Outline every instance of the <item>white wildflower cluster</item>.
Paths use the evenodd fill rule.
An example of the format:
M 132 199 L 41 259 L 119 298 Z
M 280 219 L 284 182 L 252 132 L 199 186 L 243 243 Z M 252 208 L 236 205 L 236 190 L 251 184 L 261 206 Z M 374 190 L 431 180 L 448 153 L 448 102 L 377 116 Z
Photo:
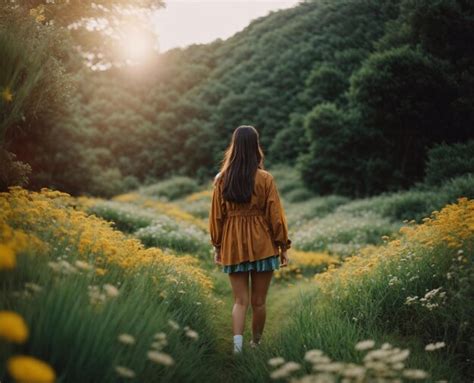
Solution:
M 426 351 L 433 351 L 437 350 L 446 346 L 445 342 L 434 342 L 436 343 L 431 343 L 426 345 L 425 348 Z
M 388 343 L 384 343 L 380 348 L 374 349 L 375 345 L 374 341 L 369 339 L 359 342 L 355 345 L 355 349 L 359 351 L 368 351 L 363 359 L 363 364 L 349 363 L 334 361 L 318 349 L 313 349 L 306 352 L 304 358 L 305 361 L 310 363 L 312 367 L 312 372 L 301 377 L 292 376 L 292 373 L 301 369 L 301 365 L 293 361 L 286 361 L 281 357 L 275 357 L 268 360 L 268 364 L 272 367 L 278 367 L 269 374 L 272 379 L 288 379 L 290 383 L 305 383 L 370 382 L 379 381 L 396 383 L 404 380 L 414 380 L 425 379 L 429 377 L 428 373 L 419 369 L 406 369 L 404 363 L 410 354 L 409 349 L 402 349 L 395 347 Z
M 418 304 L 423 307 L 431 311 L 436 308 L 445 304 L 446 302 L 446 292 L 442 291 L 442 287 L 441 287 L 428 291 L 424 296 L 420 298 L 417 296 L 410 297 L 410 296 L 406 298 L 405 303 L 407 305 L 413 305 Z
M 56 273 L 60 274 L 65 275 L 73 274 L 78 272 L 78 270 L 66 260 L 59 260 L 57 261 L 52 261 L 48 262 L 48 266 Z
M 12 291 L 11 295 L 17 298 L 29 298 L 38 293 L 42 291 L 44 289 L 39 285 L 35 283 L 27 282 L 24 285 L 24 289 L 20 291 Z
M 388 283 L 389 286 L 392 286 L 401 284 L 401 280 L 396 276 L 393 276 L 389 275 L 389 277 L 391 277 Z
M 118 335 L 118 341 L 126 345 L 132 345 L 136 343 L 136 342 L 135 338 L 132 335 L 125 333 Z
M 133 234 L 145 243 L 157 246 L 166 246 L 170 247 L 177 246 L 193 251 L 208 247 L 208 234 L 194 224 L 186 221 L 178 221 L 173 219 L 163 214 L 155 216 L 154 221 L 148 226 L 138 230 Z
M 315 249 L 327 249 L 340 255 L 345 256 L 350 255 L 353 251 L 370 242 L 375 234 L 384 235 L 396 231 L 398 227 L 385 218 L 373 212 L 365 212 L 357 215 L 350 212 L 344 212 L 338 210 L 322 218 L 312 219 L 303 224 L 293 235 L 295 244 L 297 243 L 299 248 Z
M 88 286 L 88 291 L 90 303 L 94 305 L 100 304 L 106 302 L 108 298 L 116 298 L 119 294 L 118 288 L 110 284 L 104 284 L 101 289 L 99 286 L 95 285 Z

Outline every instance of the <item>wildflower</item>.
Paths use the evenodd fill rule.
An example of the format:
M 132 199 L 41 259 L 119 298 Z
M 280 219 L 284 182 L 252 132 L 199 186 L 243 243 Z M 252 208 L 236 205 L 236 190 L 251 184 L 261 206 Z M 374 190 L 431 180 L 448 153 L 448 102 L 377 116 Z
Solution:
M 403 376 L 409 379 L 416 380 L 420 379 L 425 379 L 428 377 L 428 373 L 425 372 L 425 371 L 418 369 L 407 369 L 402 372 Z
M 89 264 L 88 263 L 83 261 L 78 260 L 75 262 L 75 266 L 79 269 L 87 271 L 87 270 L 91 270 L 93 267 Z
M 51 383 L 55 381 L 56 377 L 54 370 L 45 362 L 29 356 L 20 355 L 9 358 L 7 362 L 7 368 L 10 374 L 14 379 L 15 381 L 22 382 Z
M 443 347 L 445 347 L 445 342 L 437 342 L 435 343 L 431 343 L 425 346 L 425 350 L 428 351 L 433 351 Z
M 131 345 L 135 343 L 136 342 L 135 338 L 132 335 L 124 333 L 118 336 L 118 340 L 122 343 L 124 344 Z
M 323 352 L 321 350 L 315 349 L 311 349 L 313 350 L 308 350 L 305 354 L 305 355 L 304 359 L 309 362 L 314 363 L 315 363 L 319 362 L 319 358 L 323 355 Z
M 360 351 L 370 349 L 374 347 L 375 343 L 373 340 L 364 340 L 366 341 L 362 341 L 358 342 L 355 346 L 355 349 Z
M 301 368 L 301 364 L 292 361 L 288 361 L 290 362 L 287 362 L 277 369 L 273 371 L 270 375 L 271 379 L 279 379 L 284 378 L 291 374 L 292 372 L 297 370 Z
M 350 364 L 346 366 L 346 367 L 342 372 L 343 375 L 348 378 L 357 378 L 362 377 L 365 373 L 366 369 L 364 367 L 353 364 Z
M 0 337 L 5 339 L 8 341 L 16 343 L 21 343 L 25 342 L 28 337 L 29 332 L 26 324 L 23 318 L 18 314 L 14 312 L 10 311 L 0 311 Z
M 281 357 L 275 357 L 268 360 L 268 364 L 273 367 L 279 366 L 280 365 L 284 363 L 285 363 L 285 359 Z
M 166 339 L 167 335 L 165 334 L 167 333 L 161 332 L 154 334 L 154 339 L 158 340 L 162 340 Z
M 341 371 L 344 367 L 343 363 L 337 362 L 330 362 L 332 363 L 328 363 L 318 364 L 313 367 L 314 370 L 328 372 L 337 372 Z
M 178 330 L 180 328 L 179 324 L 175 321 L 171 319 L 167 321 L 169 322 L 168 323 L 173 329 Z
M 12 102 L 13 100 L 13 95 L 11 91 L 10 86 L 9 88 L 8 86 L 4 88 L 1 94 L 2 99 L 6 102 Z
M 148 358 L 152 361 L 156 363 L 162 364 L 166 366 L 170 366 L 174 364 L 175 363 L 173 358 L 168 354 L 162 352 L 156 351 L 149 351 L 147 354 Z
M 104 290 L 108 296 L 113 298 L 118 296 L 119 294 L 119 290 L 114 286 L 110 284 L 104 284 L 103 287 Z
M 191 329 L 190 329 L 186 331 L 186 335 L 190 338 L 195 339 L 193 340 L 197 340 L 199 336 L 197 332 Z
M 33 283 L 31 283 L 27 282 L 26 284 L 25 282 L 25 288 L 30 290 L 34 292 L 38 292 L 42 291 L 43 288 L 37 284 Z
M 16 263 L 16 258 L 13 249 L 3 244 L 0 244 L 0 270 L 5 269 L 12 269 L 15 267 Z
M 398 363 L 403 361 L 409 356 L 410 352 L 409 348 L 404 350 L 401 350 L 401 351 L 387 358 L 386 361 L 390 363 Z
M 134 371 L 126 367 L 122 366 L 116 366 L 115 369 L 118 375 L 124 378 L 134 378 L 136 375 Z

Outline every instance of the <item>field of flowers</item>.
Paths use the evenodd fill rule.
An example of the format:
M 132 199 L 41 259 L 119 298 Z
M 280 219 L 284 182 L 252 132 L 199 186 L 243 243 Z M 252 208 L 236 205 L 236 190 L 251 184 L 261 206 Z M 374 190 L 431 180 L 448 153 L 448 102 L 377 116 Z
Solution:
M 289 250 L 290 265 L 276 272 L 267 300 L 268 322 L 263 344 L 256 350 L 243 348 L 245 353 L 235 360 L 231 353 L 231 318 L 232 294 L 226 277 L 213 262 L 207 229 L 207 214 L 210 204 L 210 186 L 198 191 L 192 182 L 180 179 L 179 184 L 189 185 L 190 194 L 183 193 L 171 183 L 147 187 L 109 200 L 72 196 L 45 188 L 37 193 L 14 187 L 0 197 L 0 381 L 37 382 L 75 382 L 164 381 L 175 382 L 216 381 L 365 382 L 436 381 L 463 382 L 472 376 L 474 307 L 465 303 L 474 299 L 473 249 L 474 243 L 474 201 L 466 190 L 473 180 L 459 182 L 455 191 L 449 189 L 451 202 L 443 205 L 423 220 L 415 214 L 399 215 L 400 206 L 412 204 L 414 192 L 372 198 L 372 211 L 370 199 L 350 201 L 338 196 L 313 198 L 303 201 L 287 199 L 284 181 L 281 190 L 295 247 Z M 250 340 L 250 324 L 243 337 Z

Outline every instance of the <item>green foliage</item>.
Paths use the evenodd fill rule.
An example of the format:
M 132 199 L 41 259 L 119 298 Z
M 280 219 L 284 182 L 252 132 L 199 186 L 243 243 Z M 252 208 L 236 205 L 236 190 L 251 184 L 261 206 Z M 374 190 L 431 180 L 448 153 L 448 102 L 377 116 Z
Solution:
M 48 266 L 48 259 L 68 261 L 73 264 L 77 254 L 71 252 L 65 256 L 65 249 L 59 245 L 48 258 L 40 257 L 35 254 L 24 254 L 20 256 L 16 272 L 2 272 L 2 293 L 0 300 L 3 308 L 13 310 L 21 314 L 29 324 L 30 336 L 27 343 L 20 348 L 26 353 L 39 354 L 50 363 L 59 374 L 59 381 L 70 382 L 117 382 L 118 376 L 114 368 L 118 365 L 129 367 L 144 381 L 155 381 L 159 375 L 161 381 L 171 382 L 176 381 L 190 382 L 210 377 L 207 362 L 215 350 L 216 342 L 213 325 L 205 319 L 210 315 L 210 303 L 199 288 L 184 278 L 177 276 L 178 288 L 165 277 L 174 273 L 164 265 L 143 268 L 132 274 L 118 268 L 112 269 L 103 277 L 97 276 L 94 271 L 85 271 L 64 275 L 57 275 Z M 147 352 L 156 340 L 153 335 L 159 332 L 166 333 L 167 344 L 162 350 L 173 357 L 175 364 L 169 367 L 153 363 L 147 357 Z M 92 287 L 110 284 L 119 288 L 119 297 L 105 299 L 105 303 L 91 304 Z M 130 345 L 119 343 L 118 336 L 123 333 L 132 335 L 137 342 Z M 186 337 L 183 327 L 187 325 L 201 336 L 196 340 Z M 42 289 L 38 292 L 28 292 L 24 283 L 34 283 Z M 180 330 L 174 330 L 167 321 L 172 319 L 180 325 Z M 7 379 L 3 368 L 0 373 L 1 380 Z M 14 295 L 15 290 L 21 295 L 21 299 Z M 160 292 L 165 292 L 166 296 L 160 296 Z
M 27 164 L 16 160 L 16 155 L 12 153 L 6 151 L 0 148 L 0 191 L 7 191 L 9 186 L 13 185 L 18 186 L 25 186 L 28 182 L 28 177 L 31 172 L 31 167 Z
M 188 177 L 182 176 L 175 176 L 155 184 L 141 188 L 140 191 L 142 193 L 154 197 L 163 197 L 168 200 L 173 200 L 181 198 L 188 194 L 198 191 L 199 187 L 198 183 L 193 179 Z
M 426 165 L 426 172 L 424 182 L 430 185 L 439 185 L 452 178 L 470 173 L 474 173 L 474 140 L 471 140 L 465 143 L 459 143 L 451 145 L 441 144 L 430 149 L 427 155 L 428 159 Z

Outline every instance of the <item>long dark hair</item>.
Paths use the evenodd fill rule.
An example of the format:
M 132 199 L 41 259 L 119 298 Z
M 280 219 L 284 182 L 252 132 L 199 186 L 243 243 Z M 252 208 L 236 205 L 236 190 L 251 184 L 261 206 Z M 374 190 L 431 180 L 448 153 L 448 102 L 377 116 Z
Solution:
M 236 128 L 233 133 L 231 141 L 225 152 L 224 157 L 221 163 L 220 171 L 213 182 L 215 183 L 220 179 L 223 184 L 222 192 L 224 200 L 231 202 L 242 203 L 246 203 L 250 202 L 254 186 L 256 172 L 258 168 L 263 169 L 263 164 L 264 154 L 259 142 L 259 134 L 253 126 L 243 125 Z

